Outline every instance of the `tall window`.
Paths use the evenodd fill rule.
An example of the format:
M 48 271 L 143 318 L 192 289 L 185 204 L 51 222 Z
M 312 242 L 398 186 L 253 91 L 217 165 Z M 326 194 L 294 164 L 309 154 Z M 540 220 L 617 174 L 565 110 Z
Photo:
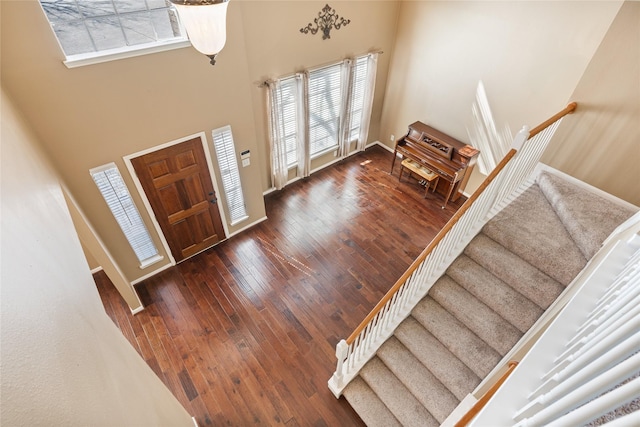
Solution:
M 349 135 L 350 142 L 358 139 L 360 131 L 360 127 L 362 122 L 366 88 L 367 84 L 368 64 L 368 56 L 358 58 L 355 62 L 353 70 L 353 80 L 351 96 Z
M 310 155 L 312 156 L 328 149 L 337 147 L 340 123 L 340 116 L 342 103 L 341 90 L 341 85 L 349 82 L 341 82 L 341 64 L 336 64 L 331 66 L 309 72 L 308 85 L 309 142 L 310 146 Z
M 345 156 L 349 154 L 352 142 L 356 142 L 356 150 L 363 150 L 367 141 L 375 85 L 377 53 L 373 53 L 351 60 L 347 60 L 290 77 L 267 81 L 268 99 L 269 137 L 271 156 L 272 185 L 278 189 L 286 185 L 290 168 L 297 166 L 297 177 L 309 176 L 309 159 L 324 152 L 336 149 L 339 156 Z
M 155 46 L 171 41 L 186 40 L 177 19 L 177 15 L 169 0 L 40 0 L 43 9 L 61 45 L 68 60 L 72 60 L 80 55 L 84 56 L 92 54 L 98 55 L 116 50 L 132 50 L 136 48 Z
M 284 140 L 284 144 L 286 148 L 286 155 L 288 167 L 296 164 L 297 160 L 296 152 L 297 144 L 297 129 L 298 123 L 296 111 L 297 110 L 296 99 L 296 77 L 288 77 L 290 78 L 281 79 L 277 95 L 277 100 L 281 114 L 279 122 L 281 136 Z
M 141 218 L 139 213 L 121 176 L 117 167 L 113 162 L 99 167 L 91 169 L 90 173 L 98 188 L 136 255 L 142 267 L 143 268 L 161 259 L 157 249 L 151 238 L 145 225 Z
M 230 125 L 217 129 L 212 132 L 214 149 L 216 154 L 222 181 L 223 192 L 224 192 L 232 226 L 248 217 L 245 206 L 245 202 L 242 189 L 232 133 Z

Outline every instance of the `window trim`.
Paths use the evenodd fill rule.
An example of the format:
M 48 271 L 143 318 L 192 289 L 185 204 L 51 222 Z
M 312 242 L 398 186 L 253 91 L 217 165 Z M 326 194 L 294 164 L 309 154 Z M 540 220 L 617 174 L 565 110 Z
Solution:
M 68 56 L 62 63 L 69 69 L 129 58 L 189 47 L 191 47 L 190 41 L 186 38 L 177 39 L 169 41 L 159 42 L 107 50 L 102 51 Z M 64 56 L 64 51 L 60 45 L 61 52 Z
M 152 42 L 121 47 L 117 48 L 71 55 L 67 55 L 53 27 L 54 23 L 50 20 L 42 2 L 38 0 L 38 3 L 60 49 L 61 54 L 64 58 L 62 62 L 69 69 L 134 57 L 178 49 L 192 47 L 192 45 L 182 24 L 178 16 L 177 23 L 181 31 L 182 35 L 178 37 Z M 114 16 L 118 17 L 130 13 L 121 14 L 116 11 L 114 15 L 108 14 L 104 16 Z M 174 6 L 167 9 L 171 9 L 175 10 Z

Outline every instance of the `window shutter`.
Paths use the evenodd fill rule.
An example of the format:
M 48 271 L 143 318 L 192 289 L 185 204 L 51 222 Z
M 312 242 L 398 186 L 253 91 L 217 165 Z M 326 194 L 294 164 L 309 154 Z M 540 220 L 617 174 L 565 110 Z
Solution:
M 248 216 L 246 212 L 245 202 L 241 184 L 237 160 L 235 152 L 235 148 L 230 125 L 217 129 L 212 132 L 214 149 L 216 154 L 222 181 L 223 192 L 227 201 L 227 205 L 230 217 L 231 225 L 234 225 L 240 221 L 246 219 Z

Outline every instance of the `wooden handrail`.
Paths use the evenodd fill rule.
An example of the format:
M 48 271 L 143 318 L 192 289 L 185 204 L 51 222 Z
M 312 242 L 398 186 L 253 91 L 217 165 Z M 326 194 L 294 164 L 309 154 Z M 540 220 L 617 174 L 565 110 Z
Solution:
M 516 153 L 516 150 L 512 148 L 490 173 L 472 195 L 465 202 L 438 233 L 416 259 L 376 305 L 346 340 L 347 344 L 351 345 L 369 323 L 387 303 L 426 258 L 460 219 L 462 216 L 502 170 Z M 572 102 L 561 111 L 533 129 L 530 133 L 529 139 L 559 119 L 575 110 L 577 106 L 577 102 Z
M 349 337 L 346 340 L 347 344 L 351 344 L 367 325 L 392 297 L 440 242 L 459 220 L 466 211 L 470 208 L 473 203 L 482 193 L 516 153 L 516 149 L 511 149 L 507 154 L 488 176 L 473 194 L 464 203 L 413 262 L 405 272 L 396 282 L 376 305 Z
M 510 375 L 518 364 L 518 361 L 510 361 L 508 364 L 508 369 L 500 378 L 469 410 L 455 425 L 454 427 L 465 427 L 480 411 L 497 391 L 504 382 Z
M 558 120 L 566 115 L 574 112 L 577 107 L 577 102 L 571 102 L 562 110 L 537 126 L 530 131 L 529 139 L 533 138 L 537 134 Z

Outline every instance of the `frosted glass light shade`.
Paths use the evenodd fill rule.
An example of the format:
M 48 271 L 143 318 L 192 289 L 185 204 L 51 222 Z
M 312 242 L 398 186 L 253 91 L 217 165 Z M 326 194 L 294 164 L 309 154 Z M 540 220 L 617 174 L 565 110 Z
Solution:
M 226 19 L 228 0 L 221 3 L 192 5 L 194 4 L 174 4 L 181 21 L 194 48 L 200 52 L 208 56 L 214 56 L 221 51 L 226 42 Z

